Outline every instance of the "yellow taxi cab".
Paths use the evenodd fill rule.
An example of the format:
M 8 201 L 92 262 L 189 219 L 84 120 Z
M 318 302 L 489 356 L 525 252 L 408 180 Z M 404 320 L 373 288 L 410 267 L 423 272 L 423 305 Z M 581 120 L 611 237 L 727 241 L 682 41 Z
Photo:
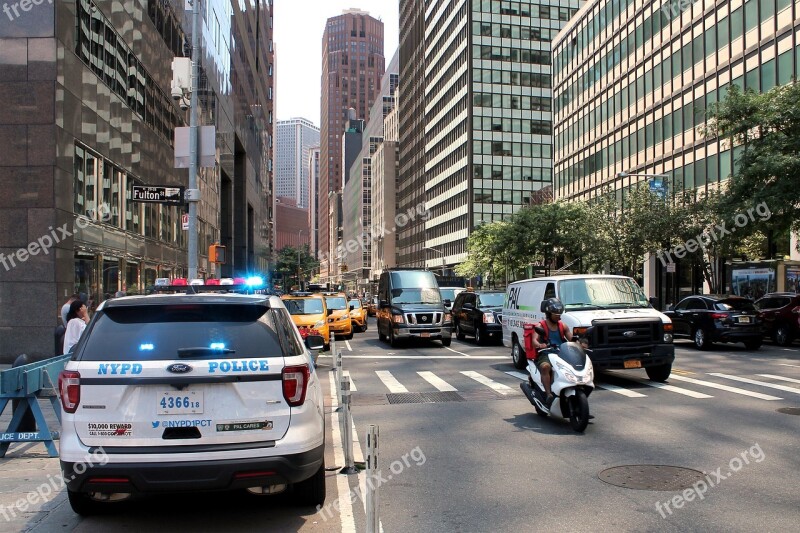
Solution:
M 365 304 L 367 309 L 368 316 L 377 316 L 377 311 L 378 297 L 373 297 L 368 300 L 365 300 Z
M 308 335 L 313 334 L 317 334 L 323 337 L 325 350 L 328 350 L 330 345 L 330 330 L 327 319 L 329 312 L 324 298 L 318 295 L 283 295 L 281 298 L 299 331 L 304 338 Z
M 357 298 L 351 298 L 349 302 L 350 315 L 353 326 L 353 329 L 362 332 L 367 331 L 367 309 L 363 304 L 361 300 Z
M 329 314 L 327 319 L 331 334 L 343 336 L 347 339 L 352 339 L 353 335 L 353 326 L 349 311 L 347 295 L 341 294 L 336 295 L 325 295 L 324 298 Z

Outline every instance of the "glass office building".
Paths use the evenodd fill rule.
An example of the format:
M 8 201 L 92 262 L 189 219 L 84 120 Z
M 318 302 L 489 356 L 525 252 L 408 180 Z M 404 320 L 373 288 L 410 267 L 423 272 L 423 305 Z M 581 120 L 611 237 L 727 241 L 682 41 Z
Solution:
M 669 175 L 669 193 L 713 187 L 731 175 L 740 149 L 725 141 L 704 136 L 705 110 L 723 98 L 731 85 L 763 92 L 796 78 L 800 69 L 800 44 L 797 37 L 800 24 L 800 3 L 789 0 L 709 0 L 656 2 L 625 0 L 596 0 L 585 4 L 554 41 L 554 189 L 556 198 L 575 199 L 595 197 L 606 185 L 612 187 L 621 201 L 625 190 L 641 178 L 617 176 L 619 172 Z M 700 284 L 698 273 L 679 266 L 675 287 L 668 288 L 669 295 L 699 290 Z

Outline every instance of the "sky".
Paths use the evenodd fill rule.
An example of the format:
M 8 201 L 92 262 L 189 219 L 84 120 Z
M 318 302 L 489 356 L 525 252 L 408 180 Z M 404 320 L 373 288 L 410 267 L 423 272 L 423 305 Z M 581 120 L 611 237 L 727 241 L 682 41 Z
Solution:
M 357 8 L 384 22 L 384 57 L 387 65 L 397 49 L 399 28 L 399 11 L 398 0 L 274 0 L 274 39 L 276 54 L 277 87 L 276 91 L 277 115 L 278 120 L 300 117 L 309 120 L 320 127 L 320 115 L 322 48 L 322 39 L 327 18 L 342 14 L 344 9 Z

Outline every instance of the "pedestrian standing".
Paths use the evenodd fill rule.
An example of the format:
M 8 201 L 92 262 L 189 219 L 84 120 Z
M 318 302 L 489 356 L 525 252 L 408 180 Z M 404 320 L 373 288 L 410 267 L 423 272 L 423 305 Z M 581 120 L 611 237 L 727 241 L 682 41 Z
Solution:
M 64 341 L 64 353 L 69 353 L 70 349 L 78 342 L 89 321 L 89 314 L 87 305 L 79 299 L 71 303 L 68 314 L 68 318 Z
M 67 316 L 69 312 L 71 304 L 75 301 L 80 299 L 80 295 L 78 293 L 74 293 L 61 308 L 61 316 L 63 325 L 66 327 L 68 320 Z

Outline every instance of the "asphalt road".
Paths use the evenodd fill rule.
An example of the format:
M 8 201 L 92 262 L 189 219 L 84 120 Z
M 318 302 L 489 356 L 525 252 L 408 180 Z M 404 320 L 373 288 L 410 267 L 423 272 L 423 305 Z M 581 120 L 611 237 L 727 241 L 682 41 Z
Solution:
M 470 338 L 463 342 L 455 340 L 448 349 L 433 341 L 392 348 L 378 341 L 374 325 L 342 346 L 343 364 L 355 387 L 352 411 L 357 430 L 362 434 L 370 423 L 380 426 L 380 466 L 392 475 L 380 488 L 379 514 L 384 531 L 452 532 L 556 530 L 761 531 L 796 530 L 800 521 L 800 495 L 796 484 L 800 461 L 800 416 L 777 412 L 782 408 L 800 408 L 800 350 L 767 345 L 752 353 L 740 345 L 717 345 L 715 351 L 697 352 L 688 342 L 678 341 L 673 375 L 668 386 L 653 387 L 642 369 L 601 373 L 589 402 L 595 418 L 584 434 L 576 434 L 565 420 L 538 417 L 520 390 L 508 349 L 500 345 L 479 347 Z M 688 490 L 642 490 L 611 485 L 600 479 L 606 469 L 634 465 L 664 465 L 692 469 L 696 485 Z M 363 514 L 358 506 L 353 507 L 357 529 L 363 531 Z M 414 394 L 443 391 L 451 391 L 425 398 Z M 636 480 L 638 468 L 629 472 L 630 484 Z M 656 482 L 654 476 L 644 473 L 642 481 Z
M 800 413 L 800 344 L 788 350 L 767 344 L 754 353 L 739 345 L 718 345 L 714 351 L 698 352 L 688 342 L 678 341 L 675 368 L 668 387 L 651 385 L 642 369 L 599 374 L 589 402 L 595 418 L 583 434 L 576 434 L 565 420 L 538 417 L 519 389 L 520 377 L 511 364 L 509 350 L 500 345 L 478 346 L 469 338 L 445 348 L 433 340 L 394 348 L 379 342 L 373 318 L 368 331 L 337 343 L 353 385 L 352 410 L 357 436 L 356 461 L 364 458 L 364 436 L 369 424 L 380 426 L 379 464 L 383 481 L 379 490 L 379 518 L 384 531 L 438 532 L 623 530 L 648 531 L 772 531 L 797 530 L 800 514 L 798 488 L 800 417 L 777 411 L 794 407 Z M 72 513 L 63 491 L 42 506 L 0 526 L 0 531 L 252 531 L 365 531 L 364 498 L 351 499 L 349 491 L 364 490 L 366 474 L 343 475 L 337 471 L 344 465 L 329 355 L 323 354 L 317 364 L 328 399 L 327 506 L 322 512 L 295 506 L 290 495 L 250 499 L 243 494 L 169 495 L 133 503 L 119 514 L 81 519 Z M 686 468 L 705 484 L 688 490 L 643 490 L 612 485 L 602 480 L 607 469 L 639 465 L 662 465 Z M 4 505 L 35 488 L 47 472 L 57 473 L 57 461 L 38 451 L 13 450 L 1 464 L 5 479 L 0 485 Z M 633 485 L 642 467 L 631 469 L 619 479 Z M 653 475 L 640 480 L 655 482 Z

